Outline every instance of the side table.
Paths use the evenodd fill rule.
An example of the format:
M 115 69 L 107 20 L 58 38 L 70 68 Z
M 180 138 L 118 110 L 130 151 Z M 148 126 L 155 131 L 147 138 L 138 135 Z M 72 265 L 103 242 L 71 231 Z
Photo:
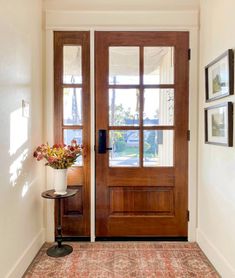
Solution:
M 47 255 L 53 257 L 62 257 L 67 255 L 71 253 L 73 250 L 72 246 L 68 245 L 62 244 L 63 237 L 62 236 L 61 217 L 61 199 L 63 199 L 71 197 L 77 194 L 78 190 L 68 189 L 67 188 L 67 193 L 63 195 L 61 195 L 55 194 L 55 190 L 47 190 L 40 195 L 44 198 L 49 199 L 53 199 L 58 202 L 58 212 L 57 210 L 58 218 L 57 227 L 56 227 L 58 235 L 56 239 L 57 245 L 55 245 L 51 247 L 47 250 Z

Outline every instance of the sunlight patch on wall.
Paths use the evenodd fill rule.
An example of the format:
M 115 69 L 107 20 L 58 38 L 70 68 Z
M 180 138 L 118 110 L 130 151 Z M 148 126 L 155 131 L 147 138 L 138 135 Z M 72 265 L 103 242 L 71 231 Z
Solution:
M 35 183 L 37 179 L 32 180 L 31 182 L 27 181 L 24 183 L 21 195 L 22 197 L 23 199 L 29 191 L 29 190 L 34 183 L 35 185 Z
M 28 155 L 28 149 L 25 149 L 20 155 L 11 165 L 9 170 L 10 176 L 10 182 L 13 187 L 16 185 L 17 181 L 17 180 L 21 175 L 22 173 L 23 163 L 26 159 Z
M 11 155 L 15 154 L 18 149 L 28 140 L 28 119 L 27 117 L 23 117 L 22 112 L 22 108 L 20 108 L 11 113 L 10 118 L 10 151 L 9 149 L 10 155 Z
M 23 198 L 25 196 L 28 191 L 29 187 L 29 185 L 28 181 L 26 181 L 23 187 L 22 194 L 21 194 Z

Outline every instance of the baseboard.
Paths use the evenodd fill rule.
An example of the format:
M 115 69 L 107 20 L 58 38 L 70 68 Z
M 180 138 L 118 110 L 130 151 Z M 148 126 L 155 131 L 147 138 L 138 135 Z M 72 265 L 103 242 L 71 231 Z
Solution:
M 41 229 L 41 231 L 35 237 L 23 253 L 17 261 L 10 271 L 6 276 L 6 278 L 17 278 L 22 277 L 25 272 L 34 258 L 45 241 L 45 229 Z
M 200 229 L 197 229 L 197 242 L 202 250 L 219 273 L 222 277 L 223 278 L 228 278 L 235 277 L 235 270 L 232 266 L 225 258 L 221 253 L 211 242 L 206 236 Z

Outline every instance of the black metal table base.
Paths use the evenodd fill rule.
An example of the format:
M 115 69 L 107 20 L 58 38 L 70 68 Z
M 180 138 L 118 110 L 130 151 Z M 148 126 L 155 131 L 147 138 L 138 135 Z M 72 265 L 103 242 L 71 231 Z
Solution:
M 58 203 L 57 207 L 58 211 L 58 219 L 56 228 L 57 232 L 57 236 L 56 239 L 57 245 L 55 245 L 51 247 L 47 250 L 47 255 L 51 257 L 62 257 L 70 254 L 73 250 L 72 246 L 68 245 L 62 244 L 63 239 L 62 235 L 61 216 L 61 199 L 63 199 L 74 196 L 78 191 L 79 190 L 74 190 L 68 189 L 66 194 L 62 195 L 55 194 L 55 190 L 48 190 L 42 193 L 42 197 L 44 198 L 51 199 L 55 199 Z
M 72 253 L 73 249 L 72 246 L 68 245 L 63 245 L 63 243 L 60 247 L 57 245 L 55 245 L 51 247 L 47 250 L 47 255 L 51 257 L 62 257 L 67 255 L 71 253 Z

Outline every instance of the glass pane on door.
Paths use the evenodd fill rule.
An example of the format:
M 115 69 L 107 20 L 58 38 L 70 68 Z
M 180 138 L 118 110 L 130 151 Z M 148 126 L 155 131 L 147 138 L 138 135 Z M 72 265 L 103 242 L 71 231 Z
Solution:
M 138 167 L 139 165 L 139 131 L 131 130 L 119 131 L 121 130 L 111 130 L 109 133 L 109 144 L 112 149 L 110 152 L 109 159 L 109 166 L 114 167 Z
M 139 84 L 139 47 L 109 47 L 109 84 Z
M 82 47 L 80 46 L 69 46 L 67 45 L 63 47 L 63 83 L 68 84 L 81 84 L 82 82 L 82 52 Z
M 139 125 L 139 90 L 135 89 L 110 89 L 109 92 L 109 125 L 112 126 L 134 126 Z
M 172 47 L 144 47 L 144 84 L 173 84 L 174 82 L 174 48 Z
M 144 150 L 143 165 L 146 167 L 172 167 L 174 163 L 173 162 L 174 135 L 174 131 L 172 130 L 147 130 L 149 131 L 144 131 Z
M 71 144 L 71 141 L 75 139 L 78 142 L 76 143 L 81 145 L 83 141 L 82 138 L 82 130 L 80 129 L 65 129 L 64 132 L 64 144 L 69 145 Z M 83 163 L 82 155 L 78 157 L 75 164 L 77 166 L 81 166 Z
M 81 89 L 79 88 L 65 88 L 63 91 L 63 119 L 64 125 L 82 125 L 82 96 Z
M 174 90 L 172 89 L 145 89 L 144 94 L 144 103 L 143 120 L 144 126 L 170 125 L 174 125 Z

